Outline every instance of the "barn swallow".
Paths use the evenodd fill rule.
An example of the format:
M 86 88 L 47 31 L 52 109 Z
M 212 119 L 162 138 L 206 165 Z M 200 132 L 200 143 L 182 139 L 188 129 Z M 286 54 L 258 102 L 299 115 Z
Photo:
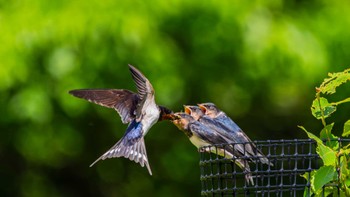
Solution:
M 165 119 L 167 114 L 171 114 L 172 111 L 162 106 L 158 106 L 155 101 L 154 89 L 148 79 L 137 69 L 131 65 L 128 66 L 137 88 L 137 93 L 123 89 L 82 89 L 69 91 L 69 93 L 76 97 L 81 98 L 102 106 L 115 109 L 121 117 L 122 122 L 125 124 L 129 123 L 125 133 L 119 141 L 105 153 L 89 166 L 91 167 L 100 160 L 103 160 L 107 158 L 122 157 L 128 158 L 133 161 L 140 164 L 143 168 L 146 165 L 150 175 L 152 174 L 147 155 L 146 148 L 144 142 L 144 137 L 152 126 L 158 121 Z
M 235 151 L 234 151 L 232 146 L 219 146 L 216 148 L 211 145 L 216 144 L 226 144 L 229 142 L 223 137 L 219 133 L 198 121 L 192 116 L 186 113 L 179 112 L 172 114 L 173 118 L 171 120 L 175 126 L 177 126 L 180 130 L 184 132 L 194 146 L 198 149 L 201 147 L 205 147 L 207 146 L 211 148 L 207 151 L 224 157 L 230 159 L 234 159 L 236 164 L 246 172 L 245 178 L 248 183 L 254 184 L 252 176 L 251 177 L 250 167 L 247 161 L 242 159 L 236 159 Z
M 251 158 L 258 158 L 260 162 L 268 165 L 273 166 L 273 165 L 266 157 L 256 146 L 237 124 L 222 111 L 216 107 L 214 103 L 203 103 L 198 105 L 202 110 L 204 114 L 201 118 L 202 122 L 207 122 L 208 118 L 211 124 L 213 120 L 216 124 L 211 125 L 216 125 L 223 129 L 219 130 L 220 134 L 227 139 L 229 139 L 229 143 L 239 143 L 235 145 L 235 150 L 239 151 L 244 156 L 248 156 Z M 256 160 L 251 159 L 251 161 L 256 162 Z

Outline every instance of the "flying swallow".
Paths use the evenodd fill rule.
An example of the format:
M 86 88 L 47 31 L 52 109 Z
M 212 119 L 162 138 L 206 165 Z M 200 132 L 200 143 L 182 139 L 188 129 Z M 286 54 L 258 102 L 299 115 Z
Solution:
M 211 124 L 218 126 L 223 129 L 218 130 L 222 136 L 223 136 L 227 139 L 229 139 L 229 143 L 239 143 L 235 145 L 235 150 L 239 151 L 242 155 L 251 157 L 251 161 L 256 162 L 253 158 L 257 158 L 262 163 L 273 166 L 273 165 L 266 157 L 256 146 L 237 124 L 222 111 L 216 107 L 214 103 L 203 103 L 198 105 L 202 110 L 204 114 L 200 120 L 200 121 L 205 122 L 210 122 L 210 124 L 213 120 L 216 124 Z
M 69 91 L 69 93 L 76 97 L 81 98 L 102 106 L 115 109 L 120 116 L 123 123 L 125 124 L 129 123 L 124 135 L 116 144 L 94 162 L 90 166 L 90 167 L 100 160 L 103 160 L 107 158 L 122 157 L 128 158 L 133 161 L 140 164 L 143 168 L 145 164 L 151 176 L 152 174 L 148 159 L 144 141 L 144 137 L 152 126 L 158 121 L 166 119 L 167 115 L 172 113 L 172 111 L 162 106 L 158 106 L 155 101 L 154 89 L 148 79 L 137 69 L 131 65 L 128 65 L 133 79 L 137 88 L 137 93 L 123 89 L 82 89 Z
M 206 151 L 214 153 L 229 159 L 234 159 L 236 164 L 245 171 L 245 178 L 248 183 L 254 184 L 252 176 L 251 177 L 250 167 L 247 161 L 243 159 L 237 159 L 235 151 L 232 146 L 219 146 L 216 148 L 211 145 L 216 144 L 225 144 L 229 143 L 226 139 L 217 132 L 206 125 L 198 121 L 192 116 L 186 113 L 179 112 L 170 115 L 173 117 L 171 120 L 175 126 L 177 126 L 180 130 L 184 132 L 194 146 L 198 149 L 201 147 L 206 147 L 207 145 L 211 149 Z

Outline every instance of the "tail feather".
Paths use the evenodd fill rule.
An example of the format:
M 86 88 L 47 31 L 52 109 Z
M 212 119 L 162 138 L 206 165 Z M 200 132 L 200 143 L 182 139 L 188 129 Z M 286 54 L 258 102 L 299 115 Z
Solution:
M 245 176 L 245 179 L 248 184 L 254 185 L 253 177 L 251 171 L 250 172 L 250 167 L 247 161 L 243 159 L 236 159 L 235 162 L 244 172 Z
M 138 153 L 141 152 L 140 149 L 140 144 L 137 144 L 136 149 L 137 154 Z M 135 162 L 138 163 L 140 162 L 138 154 L 134 159 Z
M 135 148 L 134 146 L 132 150 L 132 147 L 129 151 L 129 158 L 131 161 L 135 161 L 136 163 L 135 156 L 136 154 L 136 157 L 138 152 L 136 150 L 137 146 L 135 146 Z
M 141 145 L 139 144 L 135 147 L 134 151 L 135 153 L 139 153 L 140 151 L 139 146 Z M 139 160 L 138 154 L 134 154 L 133 159 L 135 162 L 138 162 Z
M 147 167 L 148 168 L 149 168 L 148 163 L 147 161 L 149 160 L 145 159 L 145 155 L 142 154 L 140 155 L 141 154 L 137 155 L 139 159 L 139 161 L 142 167 L 143 167 L 145 163 Z M 146 154 L 145 146 L 140 144 L 139 151 L 141 153 L 145 152 Z
M 145 146 L 144 139 L 142 138 L 137 142 L 131 146 L 125 146 L 123 142 L 124 138 L 121 139 L 121 140 L 116 143 L 116 144 L 100 157 L 89 166 L 91 167 L 100 160 L 103 160 L 109 158 L 125 157 L 135 162 L 140 164 L 143 168 L 146 165 L 150 175 L 152 175 L 152 172 L 149 164 L 146 150 Z
M 224 157 L 228 159 L 233 159 L 234 163 L 242 169 L 245 175 L 245 179 L 248 184 L 254 185 L 253 177 L 250 168 L 250 166 L 247 160 L 237 158 L 242 155 L 239 155 L 239 153 L 236 157 L 235 152 L 237 155 L 237 153 L 233 148 L 232 146 L 226 146 L 225 149 L 218 147 L 220 148 L 214 148 L 212 147 L 207 150 L 203 150 L 205 151 L 214 153 Z
M 260 157 L 259 158 L 260 162 L 267 165 L 274 166 L 272 162 L 268 161 L 270 160 L 264 155 L 259 153 L 256 155 Z
M 267 157 L 263 154 L 261 150 L 257 148 L 255 144 L 252 142 L 248 143 L 240 144 L 235 144 L 233 149 L 237 149 L 237 151 L 246 156 L 249 156 L 250 161 L 256 163 L 256 161 L 260 162 L 267 165 L 273 166 L 273 162 L 272 164 Z M 257 160 L 255 159 L 253 158 L 257 158 Z

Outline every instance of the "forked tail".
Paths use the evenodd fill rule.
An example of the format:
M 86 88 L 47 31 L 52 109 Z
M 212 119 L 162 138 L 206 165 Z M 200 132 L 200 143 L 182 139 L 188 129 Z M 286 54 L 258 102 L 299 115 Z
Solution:
M 144 140 L 143 136 L 142 138 L 132 145 L 131 146 L 127 146 L 124 142 L 124 138 L 123 138 L 116 143 L 116 144 L 100 157 L 90 165 L 90 167 L 92 166 L 100 160 L 103 160 L 107 158 L 124 157 L 129 159 L 137 163 L 139 163 L 143 168 L 146 164 L 146 166 L 151 176 L 153 174 L 149 165 L 146 149 L 144 141 Z

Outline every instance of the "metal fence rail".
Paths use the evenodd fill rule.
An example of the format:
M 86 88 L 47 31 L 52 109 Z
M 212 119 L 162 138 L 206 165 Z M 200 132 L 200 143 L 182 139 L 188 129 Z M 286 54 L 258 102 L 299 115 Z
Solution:
M 200 150 L 200 170 L 201 174 L 200 178 L 202 187 L 202 196 L 303 196 L 305 191 L 307 197 L 310 192 L 310 177 L 304 178 L 301 175 L 312 170 L 317 169 L 322 165 L 322 161 L 316 151 L 316 142 L 310 139 L 296 139 L 294 140 L 277 140 L 255 141 L 256 147 L 263 152 L 273 165 L 271 166 L 257 162 L 253 162 L 249 163 L 252 177 L 253 175 L 254 185 L 248 184 L 244 179 L 246 172 L 242 171 L 238 166 L 234 164 L 235 159 L 228 159 L 206 151 L 210 148 L 215 148 L 227 146 L 235 146 L 238 144 L 224 145 L 219 145 L 211 147 L 202 147 Z M 346 140 L 339 139 L 340 144 L 344 146 L 350 142 Z M 258 160 L 257 156 L 253 157 L 243 157 L 243 159 L 249 159 Z

